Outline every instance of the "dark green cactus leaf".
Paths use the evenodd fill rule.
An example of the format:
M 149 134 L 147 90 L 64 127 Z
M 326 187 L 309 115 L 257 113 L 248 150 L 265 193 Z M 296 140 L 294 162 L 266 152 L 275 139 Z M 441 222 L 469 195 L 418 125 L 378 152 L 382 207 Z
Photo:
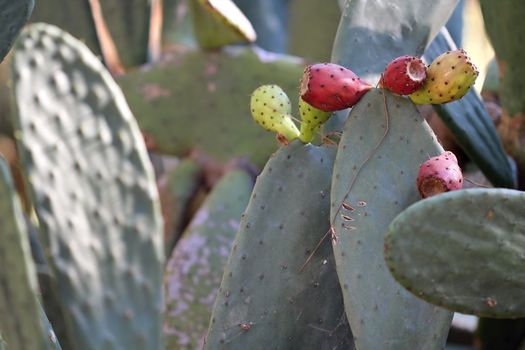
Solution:
M 168 227 L 165 233 L 165 247 L 166 255 L 169 256 L 176 242 L 180 237 L 184 228 L 183 225 L 187 222 L 186 218 L 188 206 L 191 200 L 197 191 L 202 181 L 203 170 L 200 164 L 196 161 L 192 159 L 183 159 L 174 170 L 166 175 L 166 190 L 170 196 L 173 202 L 174 212 L 165 213 L 171 217 L 167 221 L 172 223 L 172 227 Z
M 337 30 L 341 15 L 341 11 L 336 0 L 328 0 L 324 1 L 312 0 L 292 0 L 290 3 L 290 17 L 288 23 L 289 28 L 288 53 L 297 56 L 302 57 L 311 62 L 328 62 L 330 58 L 332 47 Z
M 276 147 L 274 136 L 257 125 L 250 115 L 249 96 L 259 85 L 271 83 L 279 85 L 291 96 L 298 95 L 299 82 L 304 67 L 301 60 L 287 56 L 269 54 L 260 50 L 248 48 L 241 48 L 218 52 L 201 52 L 197 51 L 181 52 L 171 59 L 148 69 L 129 73 L 118 80 L 135 115 L 142 130 L 153 138 L 160 151 L 177 155 L 185 155 L 195 147 L 219 161 L 225 161 L 238 156 L 248 157 L 255 164 L 262 167 Z
M 517 164 L 520 189 L 525 189 L 525 99 L 523 95 L 525 74 L 525 49 L 519 33 L 525 31 L 525 23 L 523 19 L 525 15 L 525 2 L 517 0 L 510 0 L 499 2 L 481 0 L 480 4 L 486 29 L 495 51 L 498 65 L 500 69 L 499 99 L 503 110 L 497 127 L 506 151 L 513 157 Z
M 0 209 L 2 220 L 2 230 L 0 230 L 0 286 L 0 316 L 0 328 L 2 335 L 8 349 L 30 350 L 35 349 L 50 349 L 46 333 L 40 321 L 41 311 L 37 297 L 38 289 L 34 264 L 31 257 L 30 248 L 23 214 L 11 177 L 8 166 L 4 160 L 0 157 Z
M 0 62 L 2 61 L 10 49 L 19 31 L 29 18 L 32 12 L 34 5 L 34 0 L 19 0 L 15 1 L 9 0 L 0 0 L 0 16 L 2 20 L 2 24 L 0 28 Z
M 165 323 L 164 330 L 168 349 L 192 350 L 201 348 L 207 331 L 213 305 L 220 285 L 224 267 L 233 243 L 241 215 L 249 200 L 253 185 L 252 176 L 241 170 L 232 170 L 219 181 L 196 214 L 173 252 L 167 265 L 165 277 L 166 302 Z
M 394 217 L 419 198 L 415 180 L 421 163 L 443 151 L 431 130 L 412 103 L 408 99 L 390 94 L 386 91 L 374 89 L 367 93 L 353 109 L 347 119 L 339 146 L 335 164 L 331 195 L 331 218 L 337 237 L 333 244 L 339 280 L 343 288 L 346 312 L 354 335 L 357 349 L 435 349 L 444 347 L 451 320 L 452 314 L 420 300 L 405 290 L 392 278 L 383 260 L 383 238 L 388 225 Z
M 503 189 L 469 189 L 437 195 L 414 204 L 398 216 L 390 225 L 385 240 L 385 259 L 394 276 L 400 283 L 417 296 L 427 301 L 454 311 L 481 316 L 497 318 L 525 317 L 525 301 L 522 296 L 525 285 L 525 272 L 522 267 L 525 256 L 525 239 L 524 235 L 525 219 L 523 212 L 525 205 L 525 192 Z
M 39 306 L 41 322 L 45 331 L 47 341 L 48 345 L 48 348 L 52 350 L 62 350 L 62 349 L 53 329 L 53 328 L 48 319 L 44 310 L 40 304 L 39 305 Z
M 516 175 L 503 148 L 501 141 L 494 125 L 483 103 L 477 93 L 472 89 L 461 99 L 454 102 L 434 106 L 435 110 L 454 135 L 458 143 L 466 153 L 476 164 L 494 186 L 512 188 L 516 186 Z M 445 51 L 455 50 L 456 46 L 445 29 L 439 33 L 425 53 L 424 58 L 427 62 L 431 62 Z
M 258 46 L 266 50 L 278 53 L 286 53 L 288 44 L 289 20 L 289 4 L 290 0 L 234 0 L 237 5 L 249 19 L 253 26 L 257 34 L 257 38 L 255 42 Z
M 99 0 L 104 19 L 117 49 L 122 64 L 126 67 L 131 67 L 140 65 L 147 62 L 147 55 L 150 20 L 150 0 Z
M 338 284 L 328 232 L 329 198 L 328 194 L 333 163 L 334 149 L 303 144 L 299 141 L 294 141 L 290 145 L 283 147 L 270 159 L 258 179 L 235 240 L 223 277 L 213 312 L 206 344 L 206 349 L 303 349 L 353 349 L 351 334 L 344 313 L 340 288 Z M 319 241 L 323 241 L 310 261 L 304 265 Z
M 34 10 L 30 19 L 33 23 L 38 22 L 42 22 L 55 25 L 66 31 L 87 45 L 92 52 L 97 55 L 101 55 L 101 51 L 90 7 L 89 0 L 41 0 L 36 2 Z
M 13 60 L 15 97 L 18 117 L 15 121 L 17 138 L 37 214 L 42 228 L 43 244 L 57 283 L 56 287 L 68 322 L 67 326 L 75 349 L 161 349 L 162 271 L 163 267 L 162 222 L 153 172 L 141 134 L 120 90 L 97 58 L 81 42 L 54 26 L 43 24 L 33 24 L 20 37 Z

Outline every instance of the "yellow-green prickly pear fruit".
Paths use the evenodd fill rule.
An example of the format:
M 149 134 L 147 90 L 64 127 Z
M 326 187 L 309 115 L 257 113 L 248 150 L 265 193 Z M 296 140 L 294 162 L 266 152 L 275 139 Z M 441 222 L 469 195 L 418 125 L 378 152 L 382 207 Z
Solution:
M 289 98 L 283 90 L 278 85 L 263 85 L 252 92 L 251 99 L 251 113 L 256 122 L 266 129 L 282 135 L 289 141 L 299 137 L 299 131 L 292 120 L 291 113 L 291 106 Z
M 299 101 L 299 109 L 302 120 L 300 130 L 300 134 L 299 138 L 303 143 L 307 143 L 311 142 L 314 138 L 321 125 L 327 121 L 331 114 L 331 112 L 326 112 L 316 108 L 312 106 L 300 98 Z
M 451 102 L 459 99 L 465 95 L 474 83 L 478 75 L 476 67 L 471 63 L 469 58 L 464 50 L 459 49 L 452 51 L 448 51 L 435 59 L 430 65 L 427 70 L 427 77 L 424 85 L 417 91 L 408 96 L 415 104 L 441 104 Z

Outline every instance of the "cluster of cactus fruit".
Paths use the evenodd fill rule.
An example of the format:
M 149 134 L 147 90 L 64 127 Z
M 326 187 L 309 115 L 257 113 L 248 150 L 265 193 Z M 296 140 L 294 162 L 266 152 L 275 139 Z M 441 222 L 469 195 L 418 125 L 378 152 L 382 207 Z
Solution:
M 284 91 L 277 85 L 263 85 L 252 92 L 250 106 L 253 118 L 264 128 L 277 133 L 277 138 L 286 144 L 294 139 L 298 138 L 304 143 L 312 142 L 320 128 L 329 118 L 333 112 L 353 107 L 373 86 L 363 80 L 348 68 L 332 63 L 319 63 L 305 67 L 300 86 L 299 111 L 301 121 L 299 130 L 293 120 L 290 100 Z M 463 97 L 473 85 L 479 73 L 463 49 L 452 51 L 448 51 L 439 56 L 427 67 L 421 58 L 405 55 L 392 60 L 386 67 L 379 82 L 379 86 L 397 95 L 406 96 L 415 104 L 442 104 L 454 101 Z M 439 156 L 431 158 L 422 165 L 417 180 L 417 186 L 422 198 L 441 193 L 462 188 L 463 177 L 455 155 L 449 151 Z

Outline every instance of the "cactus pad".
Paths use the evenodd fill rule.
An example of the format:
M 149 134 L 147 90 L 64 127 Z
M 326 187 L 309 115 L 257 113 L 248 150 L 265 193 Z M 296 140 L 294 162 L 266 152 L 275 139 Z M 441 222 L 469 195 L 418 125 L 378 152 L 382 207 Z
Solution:
M 161 345 L 162 273 L 163 257 L 161 216 L 153 172 L 141 134 L 120 90 L 99 61 L 84 44 L 56 27 L 43 24 L 34 24 L 26 29 L 18 42 L 13 62 L 15 74 L 14 85 L 18 118 L 15 122 L 17 136 L 36 211 L 42 226 L 43 242 L 52 269 L 57 279 L 57 287 L 68 322 L 69 329 L 78 349 L 159 349 Z
M 190 0 L 194 26 L 194 30 L 200 46 L 207 49 L 220 47 L 233 44 L 248 43 L 256 40 L 256 33 L 250 22 L 232 0 Z
M 41 310 L 37 298 L 38 289 L 34 264 L 31 257 L 29 242 L 21 207 L 9 172 L 9 167 L 2 158 L 0 162 L 0 211 L 2 219 L 2 230 L 0 230 L 0 285 L 0 315 L 0 331 L 9 349 L 29 350 L 34 349 L 49 349 L 44 326 L 40 321 Z
M 14 40 L 18 34 L 19 31 L 31 15 L 34 5 L 34 0 L 19 0 L 15 1 L 9 0 L 0 0 L 0 11 L 2 20 L 2 24 L 0 27 L 0 63 L 8 52 L 12 45 Z
M 119 78 L 119 82 L 142 130 L 151 136 L 157 145 L 159 151 L 179 155 L 187 154 L 193 148 L 199 149 L 219 161 L 226 161 L 238 156 L 246 156 L 256 164 L 262 167 L 276 147 L 276 142 L 251 119 L 249 104 L 246 99 L 260 84 L 275 83 L 292 96 L 298 96 L 298 82 L 302 74 L 303 66 L 300 60 L 248 48 L 214 53 L 193 52 L 179 52 L 176 57 L 146 70 L 135 71 Z
M 191 350 L 201 348 L 207 330 L 212 308 L 221 282 L 223 268 L 226 262 L 238 228 L 241 215 L 247 204 L 253 187 L 253 181 L 251 176 L 242 170 L 232 170 L 220 180 L 196 214 L 173 252 L 167 266 L 165 281 L 166 287 L 166 311 L 164 331 L 166 336 L 168 349 L 186 349 Z
M 339 279 L 345 300 L 345 306 L 357 347 L 363 349 L 423 349 L 444 347 L 451 319 L 451 313 L 426 303 L 407 292 L 393 279 L 384 263 L 383 254 L 383 236 L 391 220 L 406 207 L 420 198 L 415 184 L 419 166 L 429 157 L 443 152 L 433 133 L 412 103 L 406 98 L 395 96 L 384 90 L 376 90 L 368 92 L 349 114 L 339 146 L 335 164 L 331 196 L 331 216 L 337 238 L 333 245 Z
M 351 335 L 344 312 L 329 239 L 324 239 L 310 261 L 301 269 L 310 254 L 328 230 L 329 198 L 328 194 L 334 155 L 333 149 L 303 144 L 298 139 L 281 149 L 270 159 L 257 181 L 232 249 L 215 304 L 206 343 L 207 349 L 317 349 L 353 349 Z
M 385 259 L 393 274 L 400 283 L 417 296 L 432 303 L 458 312 L 496 318 L 513 318 L 525 316 L 525 302 L 523 298 L 523 291 L 525 287 L 525 273 L 522 267 L 525 256 L 525 239 L 523 235 L 525 224 L 523 209 L 525 205 L 525 192 L 502 189 L 469 189 L 440 195 L 418 202 L 399 215 L 390 225 L 385 240 Z

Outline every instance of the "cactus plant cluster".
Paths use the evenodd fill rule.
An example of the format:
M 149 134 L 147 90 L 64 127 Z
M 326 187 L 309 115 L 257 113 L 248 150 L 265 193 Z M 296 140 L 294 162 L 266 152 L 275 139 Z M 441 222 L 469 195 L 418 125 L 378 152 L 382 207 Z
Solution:
M 39 230 L 34 245 L 46 254 L 40 263 L 50 270 L 49 286 L 64 318 L 52 318 L 66 333 L 68 347 L 72 349 L 298 349 L 431 349 L 444 347 L 454 310 L 492 317 L 525 317 L 525 307 L 519 298 L 524 276 L 504 274 L 523 262 L 522 215 L 524 192 L 500 189 L 460 190 L 463 178 L 455 155 L 445 151 L 416 107 L 417 103 L 449 103 L 466 95 L 478 73 L 462 50 L 449 50 L 425 66 L 420 56 L 455 6 L 455 0 L 423 1 L 407 5 L 402 17 L 391 1 L 354 0 L 345 5 L 332 63 L 308 64 L 300 77 L 304 62 L 244 47 L 213 52 L 204 50 L 256 39 L 252 26 L 232 2 L 195 0 L 190 3 L 199 50 L 177 52 L 165 61 L 119 78 L 122 91 L 99 60 L 82 42 L 53 25 L 33 24 L 20 36 L 12 62 L 16 136 Z M 0 206 L 6 218 L 0 268 L 0 308 L 13 316 L 0 319 L 0 347 L 61 349 L 41 305 L 51 300 L 40 300 L 21 212 L 5 167 L 1 161 Z M 164 236 L 169 248 L 163 248 L 163 226 L 154 175 L 139 124 L 145 134 L 153 133 L 153 146 L 185 156 L 196 148 L 222 163 L 218 180 L 184 230 L 180 223 L 200 182 L 205 162 L 181 161 L 169 183 L 180 206 L 171 229 L 184 232 L 175 246 L 176 234 Z M 118 44 L 120 53 L 128 52 L 124 66 L 134 65 L 146 49 L 128 44 L 144 36 L 149 2 L 135 2 L 142 7 L 137 36 Z M 253 186 L 252 174 L 241 166 L 222 167 L 234 155 L 245 155 L 264 167 Z M 315 135 L 332 119 L 341 121 L 338 140 L 314 145 Z M 393 12 L 405 20 L 380 27 L 373 18 L 363 26 L 364 14 Z M 266 161 L 276 142 L 246 118 L 250 111 L 257 124 L 276 133 L 281 147 Z M 349 41 L 358 48 L 367 38 L 367 49 L 348 51 L 349 44 L 340 42 L 360 28 L 357 39 Z M 207 93 L 199 104 L 186 106 L 196 91 Z M 98 39 L 105 26 L 96 15 L 93 19 Z M 499 257 L 479 270 L 480 262 L 487 255 Z M 416 35 L 408 35 L 406 23 L 415 23 Z M 462 264 L 450 268 L 443 262 L 461 259 Z M 179 73 L 176 85 L 166 71 Z M 99 46 L 108 67 L 106 45 Z M 105 14 L 113 3 L 107 2 L 100 9 Z M 137 114 L 137 124 L 124 96 Z M 290 99 L 285 91 L 296 93 L 297 99 Z M 495 276 L 501 276 L 501 283 L 491 284 Z M 109 33 L 122 31 L 117 24 Z M 428 251 L 439 242 L 444 247 Z M 268 81 L 257 88 L 262 76 Z M 421 13 L 433 13 L 422 20 Z

